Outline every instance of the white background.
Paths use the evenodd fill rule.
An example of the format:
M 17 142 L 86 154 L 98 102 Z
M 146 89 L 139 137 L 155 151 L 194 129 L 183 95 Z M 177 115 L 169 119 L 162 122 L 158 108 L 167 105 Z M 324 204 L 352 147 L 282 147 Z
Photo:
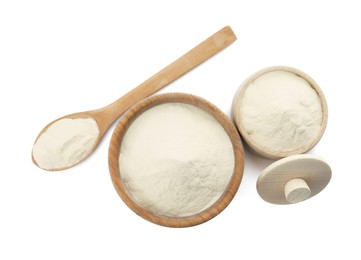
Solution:
M 146 257 L 153 259 L 324 259 L 360 259 L 360 190 L 361 174 L 358 168 L 360 140 L 360 102 L 361 18 L 359 1 L 229 1 L 159 1 L 78 1 L 29 1 L 1 0 L 0 5 L 0 85 L 1 89 L 0 202 L 0 259 L 138 259 Z M 323 90 L 329 105 L 329 124 L 321 141 L 310 153 L 319 155 L 329 162 L 333 170 L 333 179 L 324 191 L 308 201 L 295 205 L 279 206 L 266 203 L 257 194 L 256 181 L 259 174 L 270 162 L 246 152 L 244 177 L 239 190 L 231 204 L 217 217 L 199 226 L 181 229 L 164 228 L 137 217 L 120 199 L 112 185 L 107 166 L 107 150 L 113 128 L 109 131 L 95 153 L 79 166 L 63 172 L 46 172 L 33 165 L 31 159 L 32 144 L 40 130 L 49 122 L 65 114 L 98 108 L 110 103 L 155 73 L 225 25 L 230 25 L 238 37 L 237 41 L 221 53 L 167 87 L 163 92 L 185 92 L 205 97 L 229 115 L 233 96 L 244 79 L 257 70 L 274 65 L 288 65 L 303 70 L 316 80 Z

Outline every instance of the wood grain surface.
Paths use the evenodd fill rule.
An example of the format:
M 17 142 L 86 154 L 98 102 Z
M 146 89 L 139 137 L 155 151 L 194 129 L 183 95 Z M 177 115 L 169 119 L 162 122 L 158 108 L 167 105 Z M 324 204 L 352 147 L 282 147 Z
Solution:
M 122 118 L 117 125 L 112 136 L 109 149 L 109 158 L 108 158 L 110 174 L 115 188 L 119 195 L 126 204 L 131 209 L 137 214 L 147 220 L 160 225 L 171 227 L 187 227 L 197 225 L 209 220 L 217 215 L 230 203 L 237 191 L 243 176 L 244 163 L 243 146 L 239 135 L 235 127 L 228 117 L 215 106 L 209 102 L 201 98 L 189 94 L 175 93 L 170 93 L 154 96 L 146 99 L 133 106 Z M 133 200 L 122 180 L 119 168 L 119 158 L 122 139 L 128 128 L 132 123 L 141 113 L 154 106 L 168 102 L 185 103 L 195 106 L 207 112 L 211 115 L 221 124 L 231 140 L 233 146 L 235 162 L 234 169 L 231 179 L 226 189 L 220 198 L 211 206 L 207 209 L 197 214 L 186 217 L 167 217 L 158 215 L 143 207 Z

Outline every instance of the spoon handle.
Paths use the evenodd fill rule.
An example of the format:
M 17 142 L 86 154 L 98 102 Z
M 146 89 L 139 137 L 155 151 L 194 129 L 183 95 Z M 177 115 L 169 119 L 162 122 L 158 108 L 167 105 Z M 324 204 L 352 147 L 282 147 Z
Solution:
M 236 37 L 232 30 L 229 26 L 226 26 L 195 47 L 185 54 L 138 86 L 105 108 L 107 111 L 107 118 L 110 124 L 133 105 L 139 101 L 147 97 L 161 89 L 197 66 L 229 45 L 236 40 Z

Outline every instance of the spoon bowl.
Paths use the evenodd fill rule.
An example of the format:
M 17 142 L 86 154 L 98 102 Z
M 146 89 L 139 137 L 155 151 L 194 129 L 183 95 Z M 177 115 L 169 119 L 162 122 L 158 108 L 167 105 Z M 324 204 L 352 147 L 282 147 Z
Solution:
M 78 164 L 90 155 L 96 148 L 99 143 L 106 132 L 108 128 L 106 124 L 102 123 L 103 121 L 101 114 L 95 110 L 93 111 L 80 112 L 67 115 L 59 118 L 51 122 L 43 128 L 43 129 L 39 134 L 35 140 L 32 155 L 32 160 L 35 165 L 45 170 L 52 171 L 57 171 L 64 170 L 68 168 L 72 167 Z M 59 167 L 46 167 L 37 161 L 36 150 L 36 145 L 38 141 L 49 128 L 54 126 L 61 121 L 67 119 L 89 119 L 93 120 L 96 124 L 98 129 L 98 133 L 93 145 L 88 149 L 81 159 L 74 162 L 69 166 Z M 81 131 L 81 129 L 78 130 Z

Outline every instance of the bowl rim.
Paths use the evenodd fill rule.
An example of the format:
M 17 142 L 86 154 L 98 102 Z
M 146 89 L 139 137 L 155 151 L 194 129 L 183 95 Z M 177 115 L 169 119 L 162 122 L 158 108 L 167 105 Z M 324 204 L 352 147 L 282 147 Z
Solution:
M 182 93 L 167 93 L 152 96 L 141 101 L 128 110 L 117 124 L 112 135 L 109 147 L 108 156 L 108 164 L 111 178 L 114 186 L 118 194 L 127 206 L 138 215 L 147 220 L 156 224 L 169 227 L 188 227 L 197 225 L 205 222 L 216 216 L 227 207 L 235 195 L 240 185 L 243 176 L 244 164 L 244 157 L 243 146 L 238 131 L 232 122 L 222 111 L 205 99 L 190 94 Z M 232 175 L 227 187 L 219 199 L 206 209 L 194 215 L 183 217 L 171 217 L 158 215 L 143 207 L 139 204 L 129 195 L 121 177 L 119 166 L 119 157 L 122 140 L 127 130 L 134 120 L 145 111 L 150 108 L 165 103 L 183 103 L 195 106 L 207 112 L 215 118 L 223 127 L 230 139 L 233 147 L 234 155 L 234 167 Z
M 321 89 L 314 79 L 304 72 L 300 70 L 293 67 L 285 66 L 270 66 L 272 67 L 267 67 L 256 72 L 247 78 L 241 85 L 238 89 L 234 97 L 232 105 L 232 118 L 236 125 L 243 139 L 250 148 L 257 154 L 265 158 L 272 159 L 280 159 L 291 155 L 300 154 L 304 153 L 310 150 L 319 142 L 325 131 L 327 125 L 328 119 L 328 109 L 326 100 L 324 95 Z M 322 118 L 320 130 L 318 134 L 312 141 L 305 145 L 295 150 L 285 152 L 272 150 L 258 143 L 253 141 L 253 140 L 240 120 L 240 116 L 239 116 L 242 99 L 247 89 L 251 83 L 262 75 L 274 71 L 284 71 L 292 73 L 306 80 L 310 85 L 316 92 L 320 100 L 321 105 L 322 109 Z

